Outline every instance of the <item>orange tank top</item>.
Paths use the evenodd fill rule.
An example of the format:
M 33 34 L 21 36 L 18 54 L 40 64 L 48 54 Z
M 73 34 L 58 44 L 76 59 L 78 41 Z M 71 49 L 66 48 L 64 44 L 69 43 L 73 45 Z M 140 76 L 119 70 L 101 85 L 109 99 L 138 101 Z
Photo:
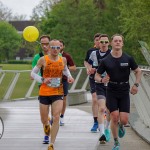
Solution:
M 60 86 L 56 87 L 53 87 L 48 85 L 44 83 L 42 83 L 40 87 L 39 94 L 41 96 L 46 96 L 59 95 L 63 95 L 63 91 L 62 78 L 64 67 L 63 58 L 60 56 L 59 56 L 57 61 L 54 61 L 50 60 L 49 56 L 47 55 L 44 56 L 45 60 L 46 64 L 45 63 L 45 68 L 43 70 L 43 76 L 44 78 L 48 78 L 48 77 L 53 79 L 56 78 L 60 78 Z

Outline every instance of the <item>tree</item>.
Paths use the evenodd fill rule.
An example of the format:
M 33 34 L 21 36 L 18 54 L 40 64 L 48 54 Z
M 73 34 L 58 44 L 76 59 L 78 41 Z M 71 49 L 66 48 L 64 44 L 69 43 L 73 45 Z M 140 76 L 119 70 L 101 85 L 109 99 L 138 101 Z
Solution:
M 4 5 L 3 4 L 0 0 L 0 21 L 4 21 L 17 20 L 25 20 L 26 16 L 27 15 L 22 15 L 14 14 L 16 15 L 13 14 L 11 9 L 10 9 Z
M 7 20 L 7 21 L 11 19 L 12 15 L 12 10 L 7 7 L 6 8 L 0 0 L 0 21 L 2 21 Z
M 8 60 L 13 58 L 20 46 L 21 42 L 21 36 L 19 35 L 14 27 L 8 23 L 4 21 L 1 21 L 0 24 L 0 55 L 1 53 L 0 57 L 0 61 L 5 60 L 7 61 Z
M 138 63 L 145 64 L 145 61 L 141 55 L 141 53 L 139 49 L 140 44 L 139 46 L 138 40 L 142 40 L 150 44 L 149 31 L 150 33 L 150 21 L 149 17 L 150 11 L 150 1 L 144 0 L 135 0 L 137 1 L 131 0 L 125 0 L 127 1 L 121 0 L 121 3 L 119 7 L 118 7 L 120 11 L 120 15 L 119 18 L 122 23 L 120 26 L 120 27 L 122 31 L 125 36 L 125 39 L 128 44 L 128 46 L 127 48 L 129 53 L 132 53 L 135 57 L 138 62 Z M 130 6 L 129 4 L 130 2 Z
M 131 0 L 130 1 L 128 0 L 124 1 L 122 0 L 122 2 L 120 6 L 119 5 L 120 13 L 120 18 L 122 22 L 121 28 L 126 35 L 129 39 L 133 39 L 140 40 L 141 38 L 145 40 L 149 39 L 149 34 L 146 34 L 150 32 L 150 27 L 149 29 L 150 23 L 149 17 L 150 11 L 150 1 L 144 0 L 135 0 L 137 1 Z M 130 6 L 129 4 L 130 2 Z
M 15 16 L 14 14 L 10 20 L 17 21 L 25 20 L 27 16 L 28 15 L 21 15 L 15 14 Z
M 100 27 L 97 23 L 98 18 L 97 14 L 97 10 L 93 4 L 93 0 L 79 0 L 81 1 L 73 0 L 64 0 L 66 1 L 61 1 L 53 6 L 51 11 L 47 12 L 39 24 L 42 31 L 44 33 L 50 34 L 52 38 L 62 39 L 65 41 L 66 49 L 68 52 L 72 54 L 75 61 L 78 66 L 83 66 L 83 62 L 86 52 L 89 48 L 93 46 L 93 36 L 95 33 L 100 31 Z
M 51 7 L 55 4 L 56 4 L 61 0 L 43 0 L 33 9 L 31 19 L 34 20 L 41 20 L 41 17 L 45 17 L 45 14 L 50 11 L 51 11 Z
M 50 34 L 52 38 L 64 39 L 67 51 L 72 54 L 75 61 L 78 66 L 82 66 L 83 62 L 87 49 L 93 46 L 93 35 L 98 32 L 107 34 L 111 37 L 114 34 L 118 33 L 122 34 L 125 38 L 125 44 L 124 51 L 134 56 L 139 63 L 143 64 L 144 61 L 140 51 L 139 52 L 139 47 L 138 40 L 142 40 L 149 41 L 148 34 L 150 30 L 149 26 L 150 24 L 149 17 L 150 11 L 149 6 L 150 8 L 150 1 L 142 0 L 144 1 L 138 0 L 137 1 L 131 0 L 125 0 L 127 1 L 122 0 L 118 1 L 118 0 L 61 0 L 55 4 L 51 5 L 51 9 L 44 11 L 44 15 L 41 16 L 39 26 L 42 33 L 46 34 Z

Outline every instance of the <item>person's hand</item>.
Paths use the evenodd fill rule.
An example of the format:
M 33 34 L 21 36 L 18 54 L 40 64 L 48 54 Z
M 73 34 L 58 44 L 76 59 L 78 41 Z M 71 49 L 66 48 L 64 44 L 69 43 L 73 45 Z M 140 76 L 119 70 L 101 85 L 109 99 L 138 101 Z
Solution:
M 91 68 L 87 69 L 87 74 L 90 75 L 95 73 L 96 71 L 96 69 L 94 68 Z
M 51 78 L 44 78 L 44 79 L 43 83 L 47 84 L 51 83 Z
M 130 91 L 130 93 L 134 95 L 137 94 L 138 90 L 138 87 L 134 85 L 133 85 Z
M 90 75 L 90 73 L 89 69 L 86 69 L 87 73 L 87 75 Z
M 102 78 L 102 83 L 107 84 L 109 82 L 110 78 L 107 74 L 106 76 Z
M 69 82 L 67 83 L 73 83 L 74 82 L 74 78 L 72 77 L 68 77 L 67 81 Z

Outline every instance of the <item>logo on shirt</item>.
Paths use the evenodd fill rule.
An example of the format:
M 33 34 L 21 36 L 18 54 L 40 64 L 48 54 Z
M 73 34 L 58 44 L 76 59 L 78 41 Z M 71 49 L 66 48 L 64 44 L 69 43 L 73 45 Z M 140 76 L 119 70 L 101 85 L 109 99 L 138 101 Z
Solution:
M 128 66 L 128 63 L 120 63 L 120 66 Z

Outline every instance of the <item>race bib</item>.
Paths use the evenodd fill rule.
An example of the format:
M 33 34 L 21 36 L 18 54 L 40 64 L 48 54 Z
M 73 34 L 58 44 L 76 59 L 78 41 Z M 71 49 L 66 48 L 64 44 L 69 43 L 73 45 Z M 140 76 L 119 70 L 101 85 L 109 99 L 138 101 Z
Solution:
M 52 78 L 51 81 L 51 83 L 47 84 L 48 86 L 53 87 L 59 87 L 61 82 L 60 83 L 61 79 L 59 78 Z

